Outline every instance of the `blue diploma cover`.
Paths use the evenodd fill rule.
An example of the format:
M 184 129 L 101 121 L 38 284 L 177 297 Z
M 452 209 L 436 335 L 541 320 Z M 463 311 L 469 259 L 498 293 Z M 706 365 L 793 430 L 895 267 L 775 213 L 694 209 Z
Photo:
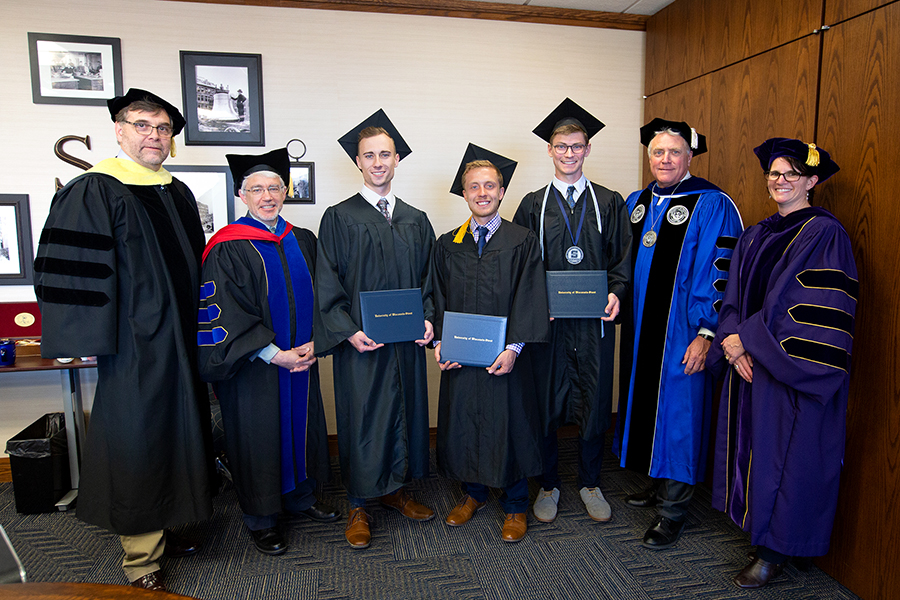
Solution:
M 550 316 L 556 318 L 597 318 L 606 316 L 605 309 L 608 303 L 608 294 L 607 271 L 583 270 L 581 271 L 547 271 L 546 276 Z
M 360 306 L 363 332 L 377 343 L 395 343 L 423 339 L 425 332 L 424 318 L 421 289 L 417 288 L 360 292 Z
M 444 315 L 440 353 L 442 362 L 451 361 L 467 366 L 490 367 L 506 346 L 505 340 L 507 321 L 507 317 L 490 316 L 446 311 Z

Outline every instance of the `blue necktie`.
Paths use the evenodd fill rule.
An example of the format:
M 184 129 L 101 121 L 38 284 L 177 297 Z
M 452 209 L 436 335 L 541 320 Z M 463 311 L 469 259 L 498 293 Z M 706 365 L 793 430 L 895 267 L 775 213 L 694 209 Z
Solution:
M 481 257 L 483 249 L 487 241 L 488 228 L 482 226 L 478 226 L 475 231 L 479 234 L 479 238 L 477 242 L 477 248 L 479 257 Z
M 381 197 L 377 203 L 377 207 L 379 210 L 389 223 L 391 223 L 391 215 L 388 209 L 388 202 L 385 197 Z
M 566 201 L 570 209 L 570 210 L 574 210 L 575 202 L 574 195 L 575 189 L 576 189 L 574 185 L 570 185 L 567 190 Z

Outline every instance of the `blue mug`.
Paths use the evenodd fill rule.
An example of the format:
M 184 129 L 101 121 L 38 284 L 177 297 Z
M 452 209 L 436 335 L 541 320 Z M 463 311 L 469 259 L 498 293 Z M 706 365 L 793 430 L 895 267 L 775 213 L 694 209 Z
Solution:
M 0 341 L 0 366 L 11 366 L 15 363 L 16 351 L 16 345 L 14 340 L 4 339 Z

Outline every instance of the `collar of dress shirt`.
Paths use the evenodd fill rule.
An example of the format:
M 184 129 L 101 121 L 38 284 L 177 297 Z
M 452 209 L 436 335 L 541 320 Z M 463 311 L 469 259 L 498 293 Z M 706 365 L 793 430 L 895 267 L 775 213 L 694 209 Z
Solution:
M 501 218 L 498 211 L 494 216 L 485 226 L 488 230 L 486 241 L 488 241 L 500 226 L 501 222 Z M 475 238 L 476 232 L 476 228 L 480 226 L 473 217 L 470 222 L 470 230 Z
M 393 215 L 396 202 L 395 197 L 391 191 L 385 196 L 381 196 L 374 191 L 364 185 L 360 192 L 364 199 L 378 210 L 377 203 L 383 197 L 388 201 L 388 210 L 393 218 Z
M 575 198 L 578 198 L 583 192 L 587 184 L 587 179 L 583 174 L 580 179 L 573 184 L 564 182 L 554 176 L 553 183 L 554 187 L 559 191 L 563 199 L 565 199 L 567 194 L 568 188 L 571 184 L 575 186 Z

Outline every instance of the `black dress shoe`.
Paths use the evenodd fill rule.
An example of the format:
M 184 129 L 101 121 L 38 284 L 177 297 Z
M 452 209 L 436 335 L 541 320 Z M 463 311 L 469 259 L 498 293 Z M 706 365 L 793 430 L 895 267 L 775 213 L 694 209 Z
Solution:
M 168 591 L 163 578 L 161 571 L 157 570 L 129 583 L 131 586 L 154 591 L 164 592 Z
M 335 508 L 320 501 L 316 501 L 312 506 L 304 510 L 293 514 L 308 518 L 315 521 L 324 523 L 337 521 L 341 516 L 340 512 Z
M 626 504 L 632 507 L 643 508 L 649 508 L 654 507 L 658 504 L 657 490 L 656 486 L 637 493 L 626 496 L 625 499 Z
M 685 525 L 685 521 L 676 521 L 659 515 L 651 527 L 647 531 L 642 541 L 643 546 L 652 549 L 658 550 L 668 548 L 676 544 Z
M 256 547 L 260 552 L 269 555 L 279 555 L 284 553 L 287 549 L 287 544 L 276 527 L 250 532 Z
M 188 556 L 196 553 L 200 550 L 201 546 L 199 542 L 183 537 L 167 530 L 165 536 L 164 556 L 168 558 L 178 558 Z
M 761 559 L 757 556 L 737 575 L 733 578 L 733 582 L 739 587 L 745 589 L 756 589 L 765 586 L 769 580 L 782 574 L 784 565 L 782 564 L 771 563 Z

